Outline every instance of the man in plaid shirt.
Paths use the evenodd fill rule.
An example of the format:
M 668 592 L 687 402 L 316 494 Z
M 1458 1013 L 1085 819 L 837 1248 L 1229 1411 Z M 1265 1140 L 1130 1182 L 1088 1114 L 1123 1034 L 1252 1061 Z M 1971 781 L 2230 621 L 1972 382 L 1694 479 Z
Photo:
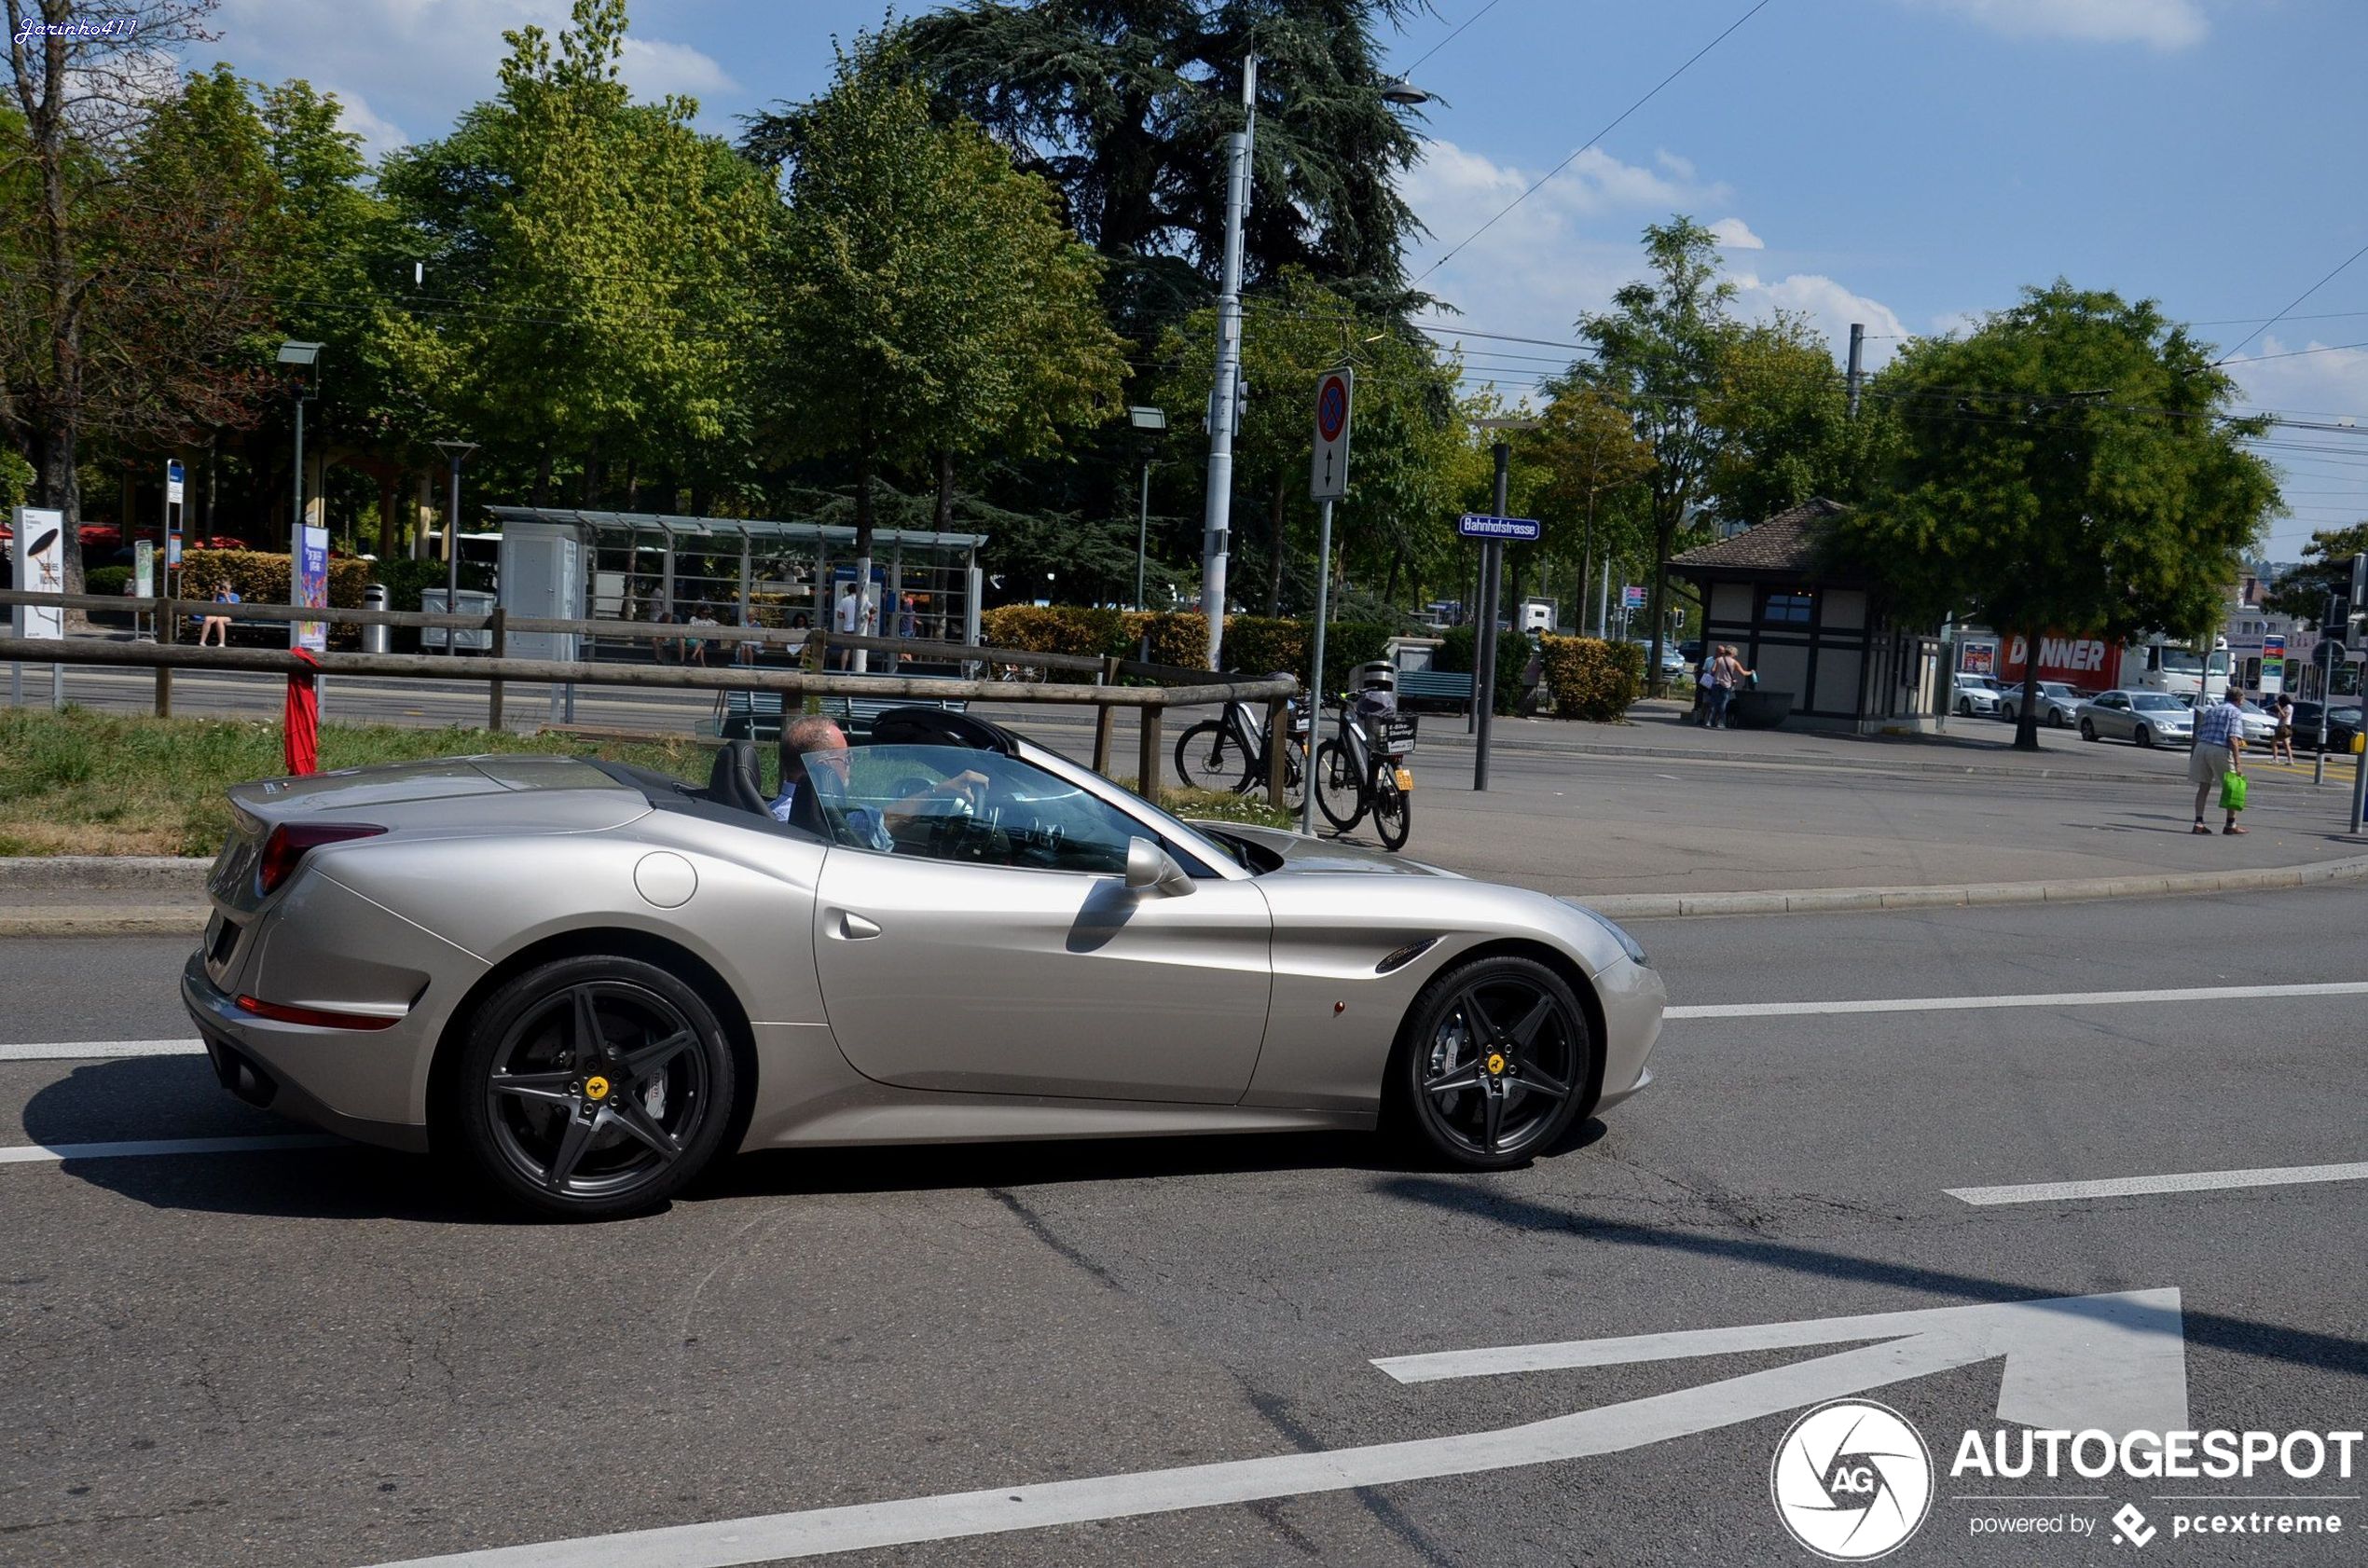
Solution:
M 2221 784 L 2223 775 L 2233 772 L 2241 775 L 2240 759 L 2243 748 L 2242 692 L 2232 683 L 2218 703 L 2202 708 L 2196 719 L 2189 777 L 2196 786 L 2193 833 L 2210 833 L 2205 820 L 2210 791 Z M 2242 834 L 2248 831 L 2237 824 L 2235 809 L 2228 809 L 2223 833 Z

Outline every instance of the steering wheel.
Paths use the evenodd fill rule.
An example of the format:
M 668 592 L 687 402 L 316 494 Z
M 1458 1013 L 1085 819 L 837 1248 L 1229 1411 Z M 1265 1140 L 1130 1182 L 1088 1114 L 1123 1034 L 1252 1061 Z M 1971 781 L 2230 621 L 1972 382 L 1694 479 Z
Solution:
M 1011 838 L 998 827 L 966 809 L 931 818 L 927 851 L 931 859 L 1008 864 L 1012 857 Z M 967 796 L 957 796 L 967 806 Z

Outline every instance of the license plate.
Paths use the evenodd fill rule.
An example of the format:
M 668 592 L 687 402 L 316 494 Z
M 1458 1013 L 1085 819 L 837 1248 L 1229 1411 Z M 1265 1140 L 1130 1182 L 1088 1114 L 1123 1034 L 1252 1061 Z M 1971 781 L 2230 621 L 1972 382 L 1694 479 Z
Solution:
M 1400 767 L 1394 770 L 1397 788 L 1403 792 L 1411 792 L 1414 786 L 1413 777 L 1410 769 Z

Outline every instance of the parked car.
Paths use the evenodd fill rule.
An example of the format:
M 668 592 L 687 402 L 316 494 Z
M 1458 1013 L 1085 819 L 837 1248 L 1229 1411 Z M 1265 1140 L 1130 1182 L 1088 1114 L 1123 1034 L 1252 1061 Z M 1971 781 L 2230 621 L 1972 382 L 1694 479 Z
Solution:
M 2257 704 L 2249 699 L 2240 703 L 2241 727 L 2242 737 L 2248 746 L 2267 745 L 2274 736 L 2278 724 L 2275 717 Z
M 2142 748 L 2163 744 L 2192 745 L 2195 714 L 2167 692 L 2124 689 L 2106 692 L 2078 707 L 2077 724 L 2084 740 L 2095 741 L 2104 738 L 2127 739 Z
M 1991 677 L 1961 671 L 1955 675 L 1953 704 L 1954 709 L 1959 715 L 1967 717 L 1997 713 L 2002 696 Z
M 1684 673 L 1689 667 L 1679 646 L 1666 641 L 1662 646 L 1660 667 L 1663 676 L 1676 676 Z M 1649 640 L 1639 639 L 1633 640 L 1649 665 L 1652 651 Z
M 2051 727 L 2065 728 L 2075 722 L 2080 706 L 2091 695 L 2062 682 L 2042 681 L 2038 685 L 2038 701 L 2035 711 L 2037 721 Z M 2018 681 L 2003 685 L 1999 707 L 2000 717 L 2009 722 L 2017 722 L 2023 693 L 2022 683 Z
M 2362 732 L 2362 709 L 2358 698 L 2346 699 L 2338 695 L 2336 706 L 2327 711 L 2327 749 L 2335 752 L 2348 752 L 2355 737 Z M 2319 736 L 2322 705 L 2318 701 L 2297 700 L 2294 705 L 2293 722 L 2293 743 L 2297 748 L 2316 750 L 2320 743 Z

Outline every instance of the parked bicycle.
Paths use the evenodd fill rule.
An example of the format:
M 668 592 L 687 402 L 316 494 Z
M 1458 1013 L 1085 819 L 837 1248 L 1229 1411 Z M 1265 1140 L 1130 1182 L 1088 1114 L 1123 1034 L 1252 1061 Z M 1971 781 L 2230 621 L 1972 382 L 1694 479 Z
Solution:
M 1340 714 L 1337 735 L 1319 745 L 1314 760 L 1317 807 L 1338 832 L 1348 832 L 1370 811 L 1379 841 L 1390 851 L 1401 849 L 1411 834 L 1412 775 L 1405 761 L 1416 745 L 1415 720 L 1387 708 L 1359 714 L 1346 693 L 1325 706 Z
M 1271 720 L 1249 702 L 1226 703 L 1219 717 L 1194 723 L 1177 737 L 1174 757 L 1179 777 L 1185 786 L 1217 791 L 1249 792 L 1265 788 L 1270 767 Z M 1284 750 L 1284 805 L 1295 811 L 1303 800 L 1306 782 L 1306 745 L 1310 728 L 1304 699 L 1293 699 L 1288 706 L 1290 734 Z

